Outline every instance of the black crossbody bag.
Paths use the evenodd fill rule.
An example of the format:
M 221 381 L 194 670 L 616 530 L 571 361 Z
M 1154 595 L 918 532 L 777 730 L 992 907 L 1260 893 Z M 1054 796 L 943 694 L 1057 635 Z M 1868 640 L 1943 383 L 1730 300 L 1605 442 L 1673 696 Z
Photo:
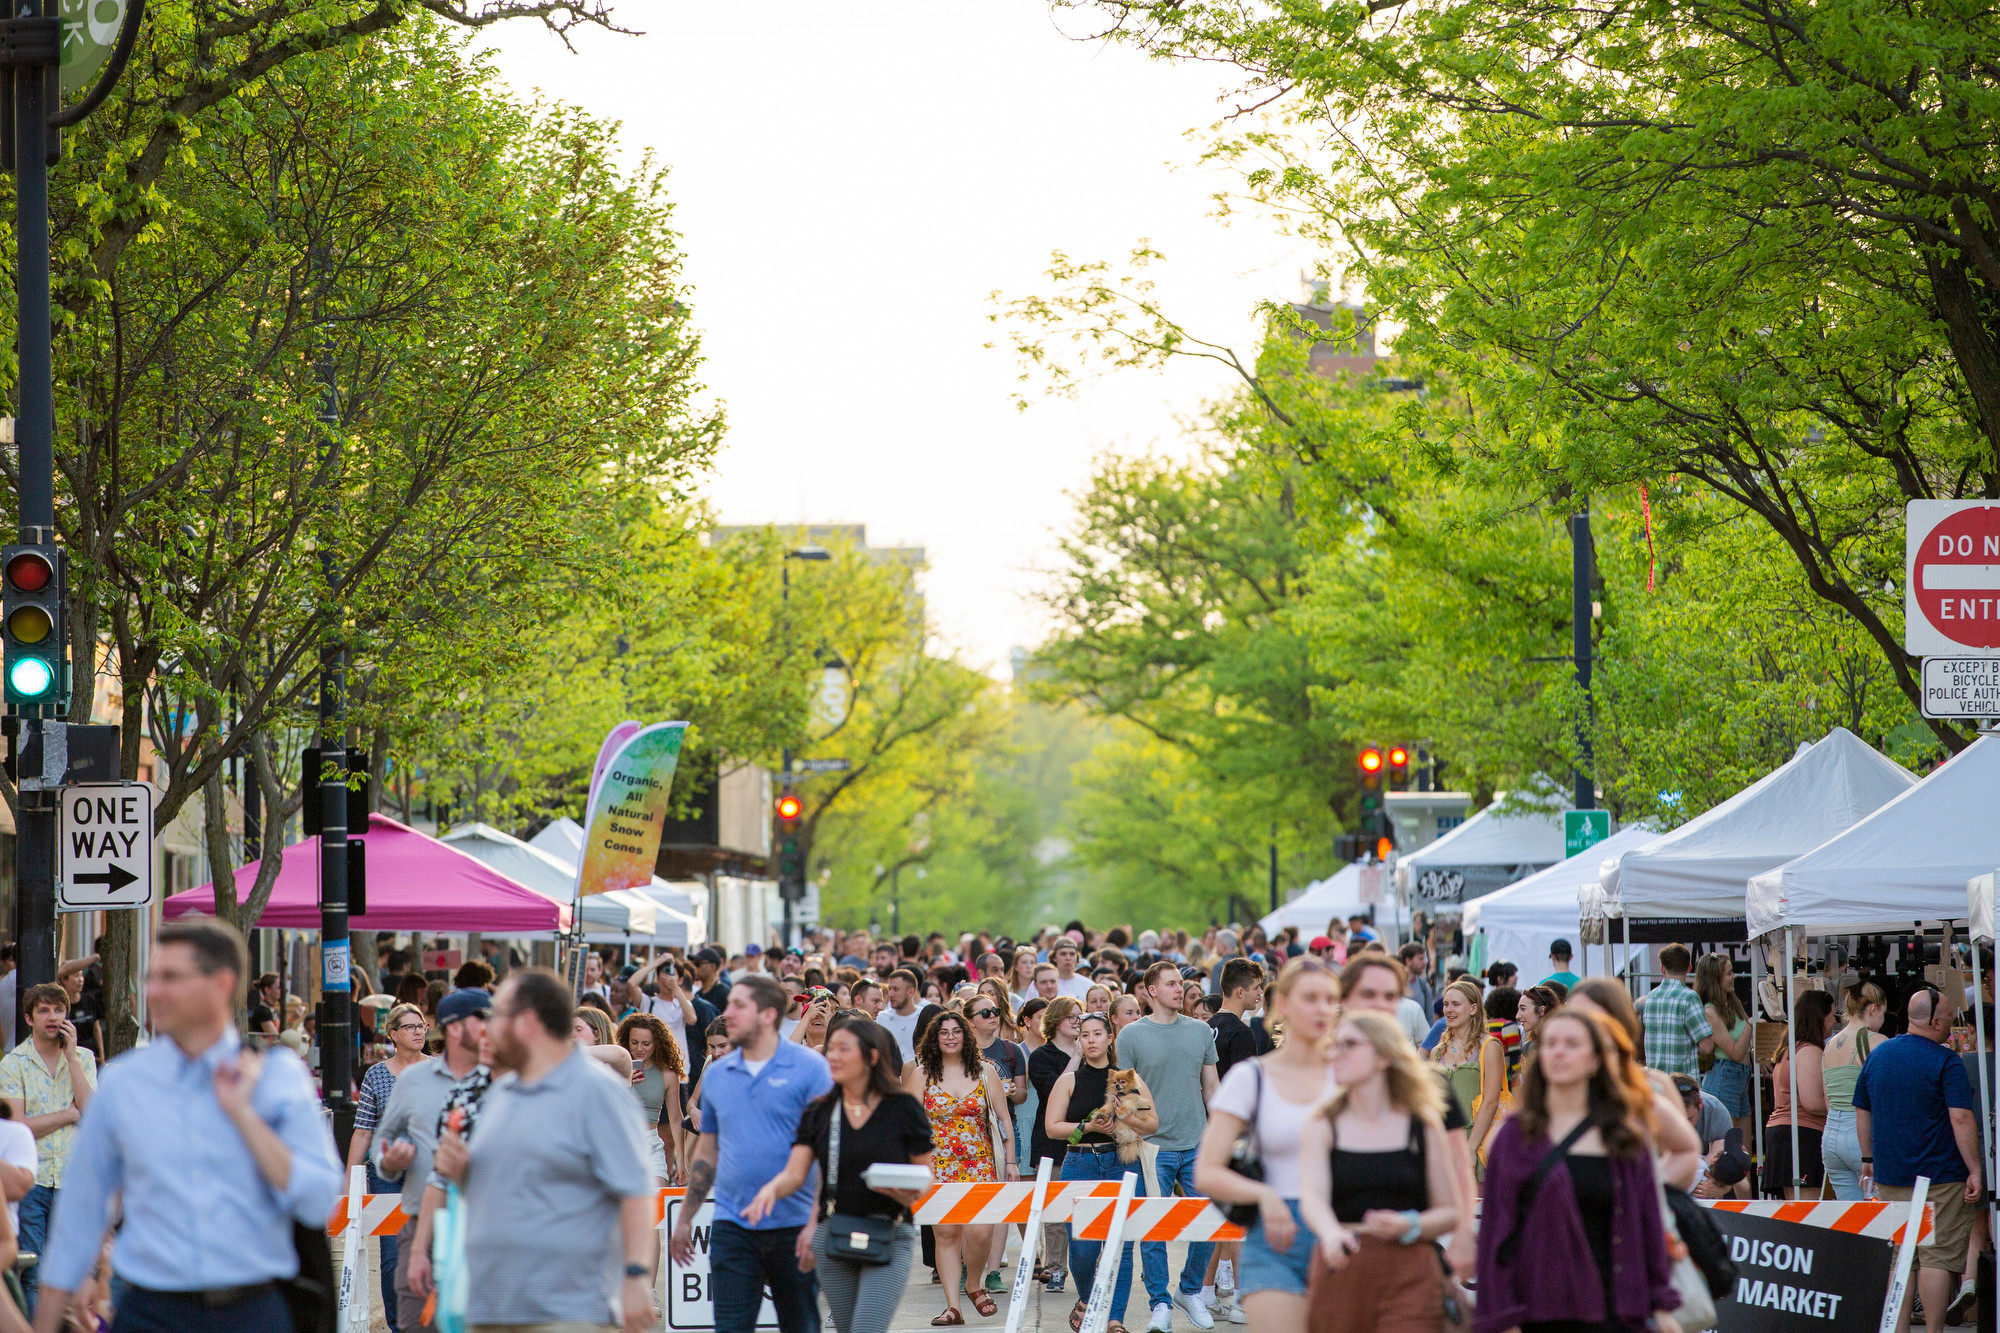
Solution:
M 829 1158 L 826 1184 L 828 1213 L 822 1224 L 826 1229 L 826 1246 L 828 1255 L 871 1266 L 886 1266 L 893 1260 L 896 1222 L 891 1219 L 831 1212 L 839 1187 L 839 1161 L 841 1128 L 846 1115 L 837 1101 L 831 1108 L 829 1128 Z

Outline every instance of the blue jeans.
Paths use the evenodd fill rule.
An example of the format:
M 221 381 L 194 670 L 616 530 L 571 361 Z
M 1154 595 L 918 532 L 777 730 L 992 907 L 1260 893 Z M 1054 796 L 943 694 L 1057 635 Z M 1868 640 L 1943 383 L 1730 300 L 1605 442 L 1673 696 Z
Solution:
M 1844 1201 L 1857 1201 L 1863 1198 L 1859 1181 L 1863 1172 L 1855 1111 L 1828 1110 L 1822 1140 L 1822 1162 L 1826 1176 L 1833 1188 L 1835 1198 Z
M 20 1234 L 17 1242 L 21 1251 L 40 1255 L 45 1253 L 49 1223 L 57 1193 L 55 1188 L 37 1184 L 32 1187 L 19 1203 Z M 39 1280 L 39 1263 L 21 1271 L 20 1278 L 29 1307 L 28 1314 L 32 1317 L 36 1305 Z
M 789 1227 L 755 1230 L 717 1218 L 712 1224 L 710 1242 L 711 1287 L 715 1333 L 754 1333 L 765 1291 L 768 1286 L 781 1333 L 820 1333 L 816 1281 L 812 1275 L 799 1272 L 796 1245 L 801 1227 Z
M 392 1234 L 380 1237 L 380 1282 L 383 1305 L 389 1333 L 399 1333 L 397 1302 L 394 1280 L 398 1261 L 398 1237 Z M 379 1177 L 371 1160 L 367 1167 L 368 1179 L 367 1189 L 370 1194 L 400 1195 L 401 1183 Z
M 1119 1161 L 1115 1151 L 1082 1151 L 1072 1146 L 1064 1160 L 1061 1178 L 1066 1181 L 1118 1181 L 1129 1167 Z M 1076 1299 L 1087 1302 L 1093 1288 L 1104 1242 L 1078 1239 L 1072 1232 L 1069 1241 L 1069 1255 Z M 1133 1242 L 1123 1243 L 1108 1319 L 1123 1323 L 1132 1283 Z M 1135 1198 L 1145 1195 L 1144 1172 L 1136 1172 L 1138 1178 L 1135 1188 Z
M 1198 1197 L 1194 1177 L 1197 1150 L 1163 1150 L 1158 1153 L 1155 1165 L 1156 1181 L 1162 1196 Z M 1169 1304 L 1166 1242 L 1143 1241 L 1139 1243 L 1143 1278 L 1149 1305 Z M 1182 1293 L 1192 1295 L 1202 1290 L 1213 1242 L 1190 1242 L 1178 1286 Z

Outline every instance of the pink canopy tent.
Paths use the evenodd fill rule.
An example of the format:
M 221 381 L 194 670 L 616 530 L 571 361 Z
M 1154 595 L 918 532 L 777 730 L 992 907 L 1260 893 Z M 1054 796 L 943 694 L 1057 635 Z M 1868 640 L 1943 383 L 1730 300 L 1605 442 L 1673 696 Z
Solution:
M 380 814 L 372 814 L 366 838 L 367 913 L 350 921 L 355 930 L 515 933 L 555 931 L 567 926 L 568 908 L 537 893 L 461 851 Z M 321 924 L 318 896 L 320 844 L 315 839 L 285 847 L 276 887 L 257 927 L 317 930 Z M 215 913 L 212 883 L 168 897 L 163 905 L 165 919 Z M 258 873 L 258 862 L 249 862 L 235 873 L 239 901 L 251 891 Z

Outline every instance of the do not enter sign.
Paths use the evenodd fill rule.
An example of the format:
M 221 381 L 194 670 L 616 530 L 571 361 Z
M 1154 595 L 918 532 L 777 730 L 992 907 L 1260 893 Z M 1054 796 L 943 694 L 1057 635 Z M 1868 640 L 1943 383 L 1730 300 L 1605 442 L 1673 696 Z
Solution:
M 1905 649 L 1919 655 L 1960 653 L 1968 649 L 2000 649 L 2000 501 L 1913 501 L 1906 509 Z

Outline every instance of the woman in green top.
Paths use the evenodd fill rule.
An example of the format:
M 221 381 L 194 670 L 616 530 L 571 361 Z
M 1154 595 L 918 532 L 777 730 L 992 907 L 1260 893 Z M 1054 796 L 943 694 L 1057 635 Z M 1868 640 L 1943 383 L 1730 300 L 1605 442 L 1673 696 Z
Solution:
M 1861 1155 L 1852 1096 L 1862 1068 L 1877 1039 L 1886 1013 L 1886 995 L 1872 982 L 1849 989 L 1845 997 L 1845 1025 L 1825 1043 L 1823 1062 L 1823 1080 L 1828 1102 L 1822 1144 L 1823 1165 L 1838 1200 L 1855 1201 L 1863 1198 L 1861 1179 L 1867 1173 Z
M 1447 987 L 1440 1001 L 1446 1026 L 1430 1056 L 1443 1069 L 1458 1099 L 1473 1118 L 1467 1141 L 1476 1162 L 1502 1111 L 1505 1091 L 1506 1056 L 1504 1044 L 1489 1033 L 1481 991 L 1475 982 L 1462 978 Z
M 1751 1084 L 1754 1077 L 1752 1044 L 1747 1013 L 1735 990 L 1733 963 L 1727 954 L 1719 951 L 1703 955 L 1696 968 L 1695 988 L 1714 1036 L 1715 1061 L 1703 1080 L 1702 1090 L 1718 1099 L 1747 1141 L 1756 1142 L 1751 1130 L 1752 1111 Z

